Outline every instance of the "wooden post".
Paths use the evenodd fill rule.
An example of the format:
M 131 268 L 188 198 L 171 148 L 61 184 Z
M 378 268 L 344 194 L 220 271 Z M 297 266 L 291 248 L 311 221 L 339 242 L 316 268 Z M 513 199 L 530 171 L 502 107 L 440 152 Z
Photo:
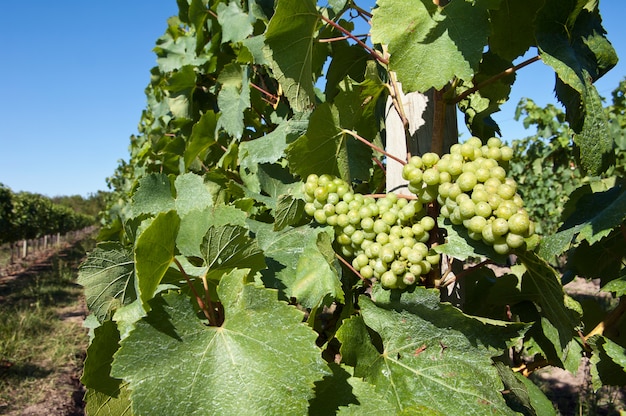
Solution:
M 407 155 L 422 155 L 433 150 L 437 153 L 448 153 L 451 146 L 458 142 L 458 129 L 455 104 L 443 104 L 441 93 L 431 90 L 425 93 L 413 92 L 406 94 L 402 92 L 400 83 L 396 83 L 399 91 L 396 101 L 402 104 L 408 125 L 406 129 L 390 96 L 386 108 L 386 151 L 400 158 L 405 159 Z M 402 165 L 392 160 L 388 160 L 386 180 L 387 192 L 409 195 L 407 183 L 402 177 Z M 463 301 L 462 286 L 457 282 L 441 292 L 442 301 L 446 301 L 460 307 Z M 454 263 L 453 270 L 461 269 L 462 265 Z M 444 120 L 437 123 L 436 119 L 444 116 Z M 432 143 L 437 135 L 437 143 Z M 442 149 L 434 149 L 433 145 Z M 407 131 L 410 137 L 406 138 Z M 446 265 L 445 256 L 442 256 Z

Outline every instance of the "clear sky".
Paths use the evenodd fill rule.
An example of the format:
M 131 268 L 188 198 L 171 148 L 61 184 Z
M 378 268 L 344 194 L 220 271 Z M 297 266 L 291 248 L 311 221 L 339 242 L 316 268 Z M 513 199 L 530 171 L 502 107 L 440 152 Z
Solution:
M 0 38 L 4 44 L 0 67 L 2 94 L 0 101 L 0 181 L 15 191 L 28 191 L 50 196 L 79 194 L 84 196 L 106 188 L 105 178 L 113 173 L 120 159 L 128 159 L 129 136 L 136 133 L 141 113 L 145 106 L 144 88 L 149 83 L 149 71 L 156 63 L 153 47 L 166 28 L 167 18 L 177 13 L 176 0 L 111 0 L 98 2 L 73 0 L 55 1 L 32 0 L 28 1 L 3 1 L 0 6 Z M 556 103 L 553 93 L 554 73 L 539 61 L 520 71 L 509 101 L 494 117 L 499 124 L 505 140 L 532 135 L 513 119 L 515 107 L 521 97 L 531 97 L 539 104 Z M 621 0 L 602 0 L 600 6 L 608 36 L 623 61 L 596 84 L 600 94 L 608 98 L 611 92 L 626 75 L 626 32 L 623 21 L 626 11 L 626 3 Z M 374 0 L 357 0 L 357 4 L 367 7 Z

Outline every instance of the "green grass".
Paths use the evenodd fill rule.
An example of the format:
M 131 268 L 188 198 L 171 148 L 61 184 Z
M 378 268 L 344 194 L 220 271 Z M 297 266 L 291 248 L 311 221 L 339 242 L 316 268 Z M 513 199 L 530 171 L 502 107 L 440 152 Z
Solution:
M 68 316 L 80 314 L 83 308 L 82 288 L 76 284 L 76 269 L 87 248 L 79 244 L 48 259 L 45 264 L 36 266 L 14 279 L 0 279 L 0 414 L 16 410 L 46 399 L 57 387 L 59 377 L 64 374 L 80 372 L 88 339 L 86 328 L 82 328 L 80 320 L 62 319 Z M 80 375 L 72 374 L 76 378 Z

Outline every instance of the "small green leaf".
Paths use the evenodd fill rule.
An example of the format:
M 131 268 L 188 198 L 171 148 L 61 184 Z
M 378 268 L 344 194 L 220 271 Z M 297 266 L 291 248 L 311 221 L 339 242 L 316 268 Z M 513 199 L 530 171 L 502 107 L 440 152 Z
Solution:
M 246 223 L 246 213 L 232 206 L 224 205 L 221 204 L 213 207 L 208 207 L 201 211 L 195 210 L 191 212 L 181 219 L 180 227 L 176 242 L 177 248 L 182 255 L 190 257 L 202 257 L 201 246 L 204 238 L 210 227 L 220 227 L 228 224 L 245 227 Z
M 309 400 L 313 398 L 313 384 L 329 373 L 315 344 L 317 334 L 302 322 L 303 313 L 283 302 L 277 300 L 275 291 L 243 283 L 248 272 L 239 270 L 224 276 L 218 288 L 219 299 L 224 307 L 225 320 L 221 327 L 208 327 L 198 319 L 186 296 L 172 293 L 154 299 L 147 318 L 137 323 L 136 328 L 122 343 L 113 363 L 113 376 L 129 381 L 134 412 L 138 414 L 201 415 L 220 413 L 237 415 L 306 414 Z M 267 322 L 272 322 L 272 329 L 268 332 Z
M 517 411 L 530 416 L 556 416 L 555 409 L 551 402 L 539 388 L 531 381 L 519 373 L 515 373 L 508 367 L 500 362 L 496 362 L 495 365 L 502 379 L 506 389 L 503 393 L 506 401 L 513 410 Z
M 336 415 L 341 416 L 356 415 L 390 415 L 395 413 L 395 407 L 376 392 L 374 387 L 361 379 L 352 376 L 352 368 L 331 363 L 329 365 L 333 374 L 316 383 L 315 397 L 311 402 L 309 409 L 309 415 Z

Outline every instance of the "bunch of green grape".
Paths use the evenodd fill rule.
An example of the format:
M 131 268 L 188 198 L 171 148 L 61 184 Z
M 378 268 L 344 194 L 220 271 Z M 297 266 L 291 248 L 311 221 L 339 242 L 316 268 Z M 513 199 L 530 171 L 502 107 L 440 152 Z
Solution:
M 429 273 L 433 265 L 438 265 L 440 259 L 439 254 L 430 252 L 427 244 L 430 237 L 429 233 L 435 226 L 435 220 L 426 214 L 425 207 L 419 199 L 409 200 L 390 193 L 379 199 L 353 192 L 349 184 L 338 178 L 325 174 L 320 176 L 313 174 L 308 176 L 304 186 L 306 213 L 314 218 L 317 223 L 333 226 L 342 255 L 352 259 L 352 265 L 364 279 L 377 278 L 383 287 L 389 289 L 398 288 L 402 289 L 420 282 L 422 277 Z
M 534 233 L 534 227 L 523 205 L 522 199 L 517 192 L 517 183 L 506 175 L 506 167 L 513 153 L 511 148 L 502 144 L 499 138 L 490 138 L 485 146 L 477 137 L 472 137 L 465 143 L 452 145 L 450 153 L 440 157 L 433 153 L 426 153 L 421 157 L 413 156 L 403 168 L 403 176 L 409 183 L 409 190 L 417 195 L 423 203 L 437 200 L 440 206 L 440 214 L 449 219 L 452 224 L 464 226 L 473 240 L 481 240 L 500 254 L 507 254 L 513 249 L 522 247 L 525 243 L 525 238 Z

